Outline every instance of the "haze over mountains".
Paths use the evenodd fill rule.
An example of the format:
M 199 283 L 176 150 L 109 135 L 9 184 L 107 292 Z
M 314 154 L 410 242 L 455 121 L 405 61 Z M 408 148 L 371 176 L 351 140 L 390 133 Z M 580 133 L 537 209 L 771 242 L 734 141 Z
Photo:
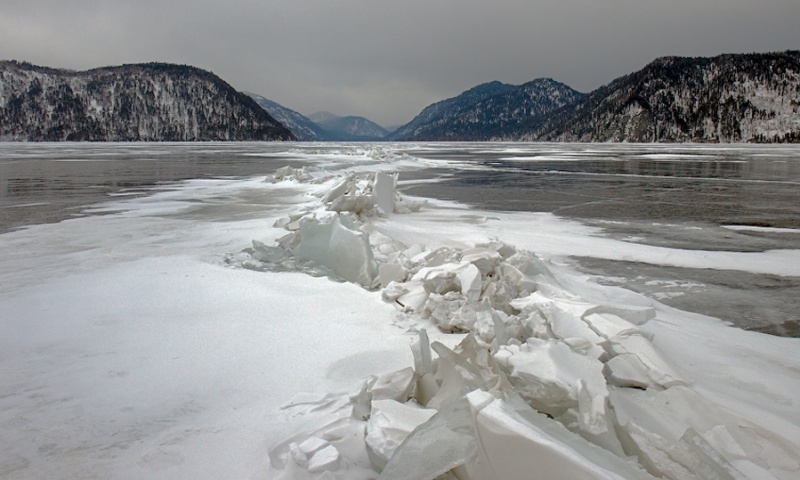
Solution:
M 429 105 L 409 123 L 391 132 L 365 118 L 319 112 L 308 117 L 257 94 L 241 94 L 213 74 L 191 67 L 162 64 L 131 65 L 73 72 L 14 62 L 0 62 L 0 140 L 50 140 L 246 140 L 363 141 L 382 140 L 405 141 L 488 141 L 679 142 L 800 142 L 800 51 L 764 54 L 733 54 L 707 58 L 664 57 L 587 94 L 551 79 L 538 79 L 516 86 L 495 81 L 477 86 L 455 97 Z

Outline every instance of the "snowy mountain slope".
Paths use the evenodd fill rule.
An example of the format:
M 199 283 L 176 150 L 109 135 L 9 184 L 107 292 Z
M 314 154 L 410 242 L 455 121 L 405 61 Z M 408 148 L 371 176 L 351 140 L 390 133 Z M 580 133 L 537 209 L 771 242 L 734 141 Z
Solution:
M 313 121 L 299 113 L 264 97 L 253 93 L 245 92 L 273 117 L 289 129 L 299 141 L 319 141 L 328 139 L 328 133 Z
M 334 120 L 340 118 L 340 116 L 327 111 L 318 111 L 308 116 L 309 119 L 318 124 L 320 124 Z
M 345 141 L 349 140 L 364 141 L 384 139 L 389 133 L 386 129 L 366 118 L 359 116 L 347 116 L 341 117 L 329 112 L 317 112 L 309 116 L 310 119 L 327 132 L 327 140 L 341 140 Z
M 291 132 L 269 115 L 249 97 L 237 91 L 212 73 L 188 66 L 154 63 L 107 67 L 79 72 L 41 67 L 13 61 L 2 61 L 0 65 L 0 141 L 164 141 L 265 140 L 289 140 L 294 138 Z
M 511 132 L 509 139 L 522 140 L 569 141 L 694 142 L 800 142 L 800 51 L 788 51 L 780 53 L 723 55 L 711 58 L 666 57 L 657 59 L 641 70 L 620 78 L 590 94 L 584 103 L 563 109 L 531 126 L 521 135 Z
M 411 139 L 422 133 L 428 125 L 434 125 L 444 123 L 449 118 L 489 97 L 510 91 L 515 87 L 496 81 L 476 86 L 454 97 L 437 102 L 428 106 L 418 115 L 407 124 L 399 127 L 391 134 L 390 138 L 399 140 L 406 139 Z
M 480 85 L 469 90 L 456 97 L 433 104 L 422 111 L 415 119 L 392 134 L 390 138 L 400 140 L 486 140 L 518 131 L 532 119 L 564 106 L 570 105 L 583 99 L 584 95 L 563 84 L 550 79 L 537 79 L 519 86 L 514 86 L 496 82 Z

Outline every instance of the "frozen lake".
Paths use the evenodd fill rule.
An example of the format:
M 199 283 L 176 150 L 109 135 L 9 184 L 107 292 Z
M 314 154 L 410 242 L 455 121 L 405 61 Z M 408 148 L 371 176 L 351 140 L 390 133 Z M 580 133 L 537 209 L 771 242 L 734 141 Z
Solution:
M 0 144 L 0 443 L 0 479 L 131 478 L 141 479 L 264 478 L 279 480 L 433 478 L 458 466 L 460 479 L 526 479 L 534 469 L 545 478 L 713 478 L 792 479 L 800 476 L 800 353 L 797 324 L 800 271 L 798 147 L 724 146 L 486 144 L 219 144 Z
M 800 249 L 800 150 L 796 146 L 636 145 L 611 145 L 446 143 L 442 144 L 396 144 L 391 147 L 427 162 L 422 167 L 400 175 L 402 189 L 409 194 L 461 202 L 483 210 L 546 212 L 599 228 L 604 235 L 631 243 L 691 250 L 754 252 L 779 249 Z M 267 174 L 288 163 L 299 166 L 309 162 L 309 154 L 318 157 L 347 150 L 347 145 L 331 144 L 5 144 L 0 150 L 0 231 L 85 215 L 84 207 L 113 198 L 147 195 L 151 188 L 186 179 L 211 178 L 242 178 Z M 800 336 L 800 279 L 789 277 L 663 265 L 575 256 L 576 266 L 606 284 L 621 285 L 653 297 L 675 307 L 719 317 L 745 328 L 780 335 Z

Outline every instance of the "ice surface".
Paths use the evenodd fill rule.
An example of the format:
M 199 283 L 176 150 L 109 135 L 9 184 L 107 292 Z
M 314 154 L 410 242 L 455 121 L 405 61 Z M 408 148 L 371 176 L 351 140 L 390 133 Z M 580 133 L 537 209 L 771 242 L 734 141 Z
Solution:
M 305 479 L 432 478 L 437 474 L 465 480 L 496 478 L 711 478 L 797 479 L 800 475 L 800 402 L 800 350 L 796 339 L 776 338 L 733 329 L 716 320 L 671 309 L 624 289 L 597 285 L 568 269 L 562 254 L 797 274 L 794 252 L 699 252 L 631 245 L 595 235 L 594 229 L 546 215 L 477 212 L 446 202 L 417 202 L 395 192 L 395 172 L 424 162 L 386 150 L 357 147 L 337 153 L 301 153 L 325 168 L 283 169 L 269 183 L 258 179 L 197 182 L 103 207 L 107 214 L 0 235 L 0 308 L 3 334 L 0 338 L 0 429 L 0 470 L 13 478 L 91 477 L 116 478 L 242 478 Z M 236 203 L 245 190 L 274 200 L 259 218 L 186 218 L 181 215 L 206 197 Z M 346 283 L 305 275 L 318 267 Z
M 515 478 L 535 469 L 539 478 L 645 478 L 650 474 L 672 478 L 692 477 L 739 478 L 732 461 L 735 443 L 727 435 L 690 435 L 702 422 L 688 422 L 680 435 L 667 435 L 649 421 L 629 419 L 621 401 L 612 402 L 611 391 L 654 389 L 663 392 L 692 385 L 652 342 L 654 335 L 643 328 L 658 317 L 654 303 L 618 289 L 583 286 L 569 277 L 559 278 L 539 256 L 499 241 L 463 245 L 431 246 L 391 238 L 394 232 L 374 225 L 390 223 L 365 214 L 361 208 L 352 211 L 358 215 L 361 231 L 371 232 L 382 298 L 410 317 L 430 320 L 443 332 L 472 332 L 454 351 L 438 342 L 430 345 L 424 328 L 411 346 L 415 361 L 413 379 L 399 384 L 415 386 L 395 399 L 372 398 L 365 440 L 373 465 L 383 478 L 430 478 L 450 472 L 460 479 Z M 324 201 L 352 190 L 355 177 L 349 174 L 322 197 Z M 538 430 L 536 424 L 553 422 L 565 430 L 557 439 Z M 359 188 L 379 192 L 379 182 L 394 183 L 379 171 L 373 183 Z M 509 405 L 522 400 L 534 414 L 521 415 Z M 639 465 L 633 468 L 623 459 L 635 454 Z M 755 463 L 744 466 L 753 472 L 764 468 Z M 603 453 L 598 457 L 586 453 L 594 447 Z M 402 404 L 410 394 L 413 404 L 427 409 Z

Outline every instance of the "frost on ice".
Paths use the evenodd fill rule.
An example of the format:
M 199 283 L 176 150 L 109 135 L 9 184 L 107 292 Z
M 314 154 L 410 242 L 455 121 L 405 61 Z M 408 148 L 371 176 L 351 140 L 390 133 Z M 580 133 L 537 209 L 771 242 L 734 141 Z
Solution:
M 319 401 L 286 407 L 290 415 L 307 420 L 299 433 L 269 450 L 272 466 L 285 478 L 464 479 L 680 479 L 799 478 L 800 466 L 797 443 L 753 424 L 692 388 L 691 372 L 682 372 L 665 357 L 641 327 L 657 315 L 647 298 L 608 291 L 593 296 L 553 274 L 547 264 L 534 254 L 496 240 L 462 249 L 402 243 L 377 231 L 375 225 L 388 215 L 418 211 L 423 205 L 403 199 L 396 191 L 397 176 L 384 173 L 335 176 L 303 170 L 280 170 L 275 180 L 318 184 L 317 203 L 275 224 L 290 231 L 273 247 L 254 240 L 251 258 L 262 263 L 294 262 L 322 266 L 340 278 L 373 289 L 419 327 L 412 347 L 414 367 L 367 378 L 358 390 L 348 395 L 331 395 Z M 456 349 L 428 339 L 424 326 L 466 335 Z

